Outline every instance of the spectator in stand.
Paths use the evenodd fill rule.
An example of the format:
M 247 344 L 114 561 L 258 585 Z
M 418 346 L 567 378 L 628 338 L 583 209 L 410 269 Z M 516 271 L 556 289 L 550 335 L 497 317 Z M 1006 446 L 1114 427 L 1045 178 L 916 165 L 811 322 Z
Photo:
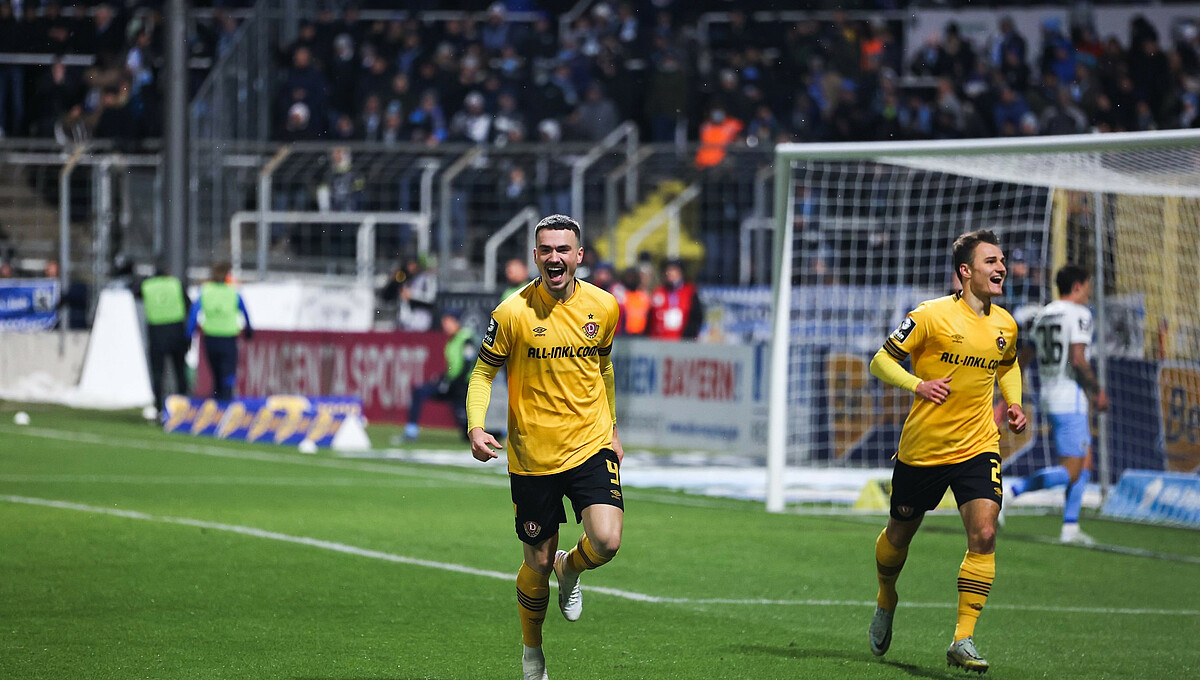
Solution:
M 1028 105 L 1023 97 L 1010 88 L 1004 87 L 1000 93 L 1000 100 L 994 109 L 993 118 L 996 134 L 1000 136 L 1014 136 L 1019 128 L 1022 117 L 1031 112 Z
M 539 195 L 538 201 L 542 214 L 568 214 L 570 210 L 571 194 L 571 176 L 570 165 L 558 154 L 539 154 L 535 166 L 534 183 Z M 542 120 L 538 127 L 539 141 L 551 148 L 561 140 L 561 126 L 556 120 Z
M 311 128 L 314 136 L 323 136 L 329 120 L 328 113 L 328 95 L 329 87 L 326 79 L 313 63 L 310 50 L 302 45 L 295 48 L 292 57 L 291 67 L 288 71 L 279 95 L 280 109 L 286 111 L 295 103 L 304 103 L 308 110 L 309 116 L 307 125 Z
M 286 116 L 283 127 L 276 135 L 279 140 L 288 142 L 307 141 L 316 139 L 319 135 L 312 123 L 310 109 L 304 102 L 294 102 L 287 110 Z
M 331 85 L 330 98 L 330 107 L 343 114 L 354 114 L 362 100 L 355 100 L 357 77 L 360 65 L 357 59 L 353 39 L 349 33 L 342 33 L 335 38 L 330 62 L 326 68 Z
M 523 140 L 525 136 L 527 127 L 527 120 L 518 107 L 517 97 L 510 91 L 502 91 L 498 98 L 498 106 L 492 127 L 493 133 L 493 144 L 498 147 L 507 145 L 508 143 Z
M 393 76 L 390 89 L 387 95 L 388 108 L 398 107 L 398 112 L 402 118 L 416 107 L 418 102 L 417 94 L 412 91 L 410 80 L 406 74 L 399 72 Z
M 34 3 L 26 3 L 26 17 L 31 17 L 36 23 L 34 30 L 39 43 L 30 47 L 35 51 L 56 54 L 75 53 L 70 40 L 74 31 L 73 21 L 68 17 L 63 15 L 61 4 L 56 1 L 45 4 L 41 18 L 37 17 Z
M 1007 310 L 1015 310 L 1026 304 L 1040 305 L 1042 292 L 1040 282 L 1040 269 L 1034 268 L 1033 255 L 1028 249 L 1018 247 L 1011 250 L 1009 254 L 1009 259 L 1006 263 L 1008 271 L 1004 285 L 1004 292 L 1000 304 Z
M 456 113 L 451 120 L 449 131 L 449 137 L 451 141 L 467 142 L 478 144 L 486 144 L 489 140 L 492 128 L 492 116 L 485 111 L 483 94 L 473 90 L 464 98 L 464 109 Z
M 318 209 L 323 212 L 350 212 L 363 210 L 365 182 L 362 176 L 354 169 L 351 152 L 347 147 L 336 146 L 331 149 L 323 180 L 317 189 L 317 197 Z M 329 256 L 347 258 L 355 255 L 357 225 L 342 223 L 330 223 L 322 231 L 322 235 L 329 235 L 329 240 L 314 251 Z
M 391 146 L 408 141 L 405 137 L 404 122 L 399 102 L 394 102 L 389 105 L 384 117 L 383 123 L 383 127 L 379 135 L 381 142 L 387 146 Z
M 358 134 L 355 128 L 353 120 L 350 116 L 342 114 L 338 114 L 334 119 L 333 127 L 330 133 L 330 140 L 337 142 L 351 142 L 358 140 Z
M 500 299 L 502 301 L 514 293 L 523 288 L 530 282 L 530 278 L 527 264 L 525 259 L 519 258 L 511 258 L 506 262 L 504 272 L 506 283 L 506 287 L 502 293 Z
M 377 55 L 374 49 L 364 49 L 363 69 L 358 76 L 355 97 L 355 101 L 363 101 L 369 96 L 379 97 L 381 101 L 385 101 L 391 88 L 392 73 L 386 60 L 381 56 Z
M 672 259 L 667 261 L 664 267 L 662 284 L 655 288 L 651 296 L 651 308 L 648 335 L 653 338 L 664 340 L 697 339 L 703 320 L 704 312 L 696 287 L 685 279 L 682 260 Z
M 45 72 L 35 88 L 33 133 L 40 137 L 50 137 L 54 135 L 55 125 L 70 111 L 82 103 L 84 90 L 77 77 L 71 73 L 59 56 Z
M 613 268 L 611 264 L 606 262 L 599 262 L 595 266 L 591 274 L 591 283 L 604 291 L 611 293 L 613 287 L 616 282 Z
M 645 111 L 651 130 L 651 142 L 674 142 L 677 127 L 681 121 L 687 121 L 687 105 L 689 94 L 688 77 L 678 56 L 673 52 L 665 52 L 655 61 L 645 97 Z
M 1085 132 L 1087 128 L 1087 118 L 1071 98 L 1068 88 L 1060 88 L 1055 102 L 1044 109 L 1040 117 L 1039 124 L 1041 133 L 1048 135 L 1077 134 Z M 1010 267 L 1010 278 L 1013 272 Z
M 650 316 L 651 300 L 650 295 L 643 285 L 641 271 L 636 267 L 629 267 L 621 273 L 620 279 L 613 285 L 611 292 L 618 301 L 620 312 L 617 333 L 621 335 L 644 335 L 647 330 Z
M 506 19 L 507 10 L 503 2 L 493 2 L 488 9 L 488 14 L 485 26 L 480 31 L 481 43 L 485 50 L 493 54 L 500 52 L 502 48 L 515 42 L 516 32 L 514 26 Z
M 129 105 L 129 82 L 124 82 L 119 85 L 105 88 L 101 97 L 101 106 L 94 130 L 94 136 L 99 139 L 112 139 L 121 147 L 127 147 L 138 143 L 142 138 L 142 128 Z
M 447 133 L 445 118 L 434 91 L 426 91 L 421 95 L 419 107 L 409 115 L 407 123 L 411 141 L 424 143 L 429 146 L 434 146 L 445 140 Z
M 111 6 L 102 3 L 93 10 L 91 25 L 82 31 L 82 35 L 76 37 L 81 52 L 95 54 L 98 65 L 109 66 L 117 64 L 117 59 L 125 49 L 124 25 Z
M 783 131 L 783 127 L 770 106 L 762 104 L 757 107 L 755 115 L 748 123 L 746 141 L 747 145 L 760 148 L 769 148 Z
M 711 109 L 707 121 L 701 126 L 700 135 L 700 145 L 695 158 L 696 169 L 703 170 L 717 166 L 726 158 L 728 148 L 738 139 L 744 128 L 742 121 L 728 116 L 720 103 L 715 103 Z
M 619 114 L 613 101 L 606 96 L 602 84 L 594 82 L 587 88 L 584 101 L 578 107 L 573 114 L 573 126 L 577 131 L 577 136 L 584 140 L 596 142 L 602 140 L 620 124 Z
M 370 142 L 376 142 L 381 141 L 383 136 L 384 120 L 386 114 L 382 107 L 380 97 L 374 94 L 367 97 L 362 103 L 362 109 L 359 117 L 358 128 L 360 137 L 364 140 Z

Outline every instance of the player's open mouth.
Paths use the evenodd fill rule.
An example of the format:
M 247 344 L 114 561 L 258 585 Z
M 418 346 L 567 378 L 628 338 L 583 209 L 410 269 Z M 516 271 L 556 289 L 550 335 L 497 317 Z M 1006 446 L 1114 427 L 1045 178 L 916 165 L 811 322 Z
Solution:
M 1003 274 L 996 274 L 991 277 L 991 282 L 997 285 L 1001 285 L 1005 278 Z
M 556 283 L 561 281 L 565 275 L 565 267 L 560 265 L 547 265 L 546 270 L 547 276 L 551 281 Z

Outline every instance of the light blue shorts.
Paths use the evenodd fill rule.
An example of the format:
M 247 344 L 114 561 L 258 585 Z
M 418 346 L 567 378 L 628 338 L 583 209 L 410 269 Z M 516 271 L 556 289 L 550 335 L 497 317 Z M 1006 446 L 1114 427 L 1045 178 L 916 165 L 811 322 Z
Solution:
M 1087 455 L 1092 440 L 1090 430 L 1088 414 L 1056 414 L 1050 413 L 1048 417 L 1052 432 L 1056 452 L 1059 456 L 1068 457 L 1083 457 Z

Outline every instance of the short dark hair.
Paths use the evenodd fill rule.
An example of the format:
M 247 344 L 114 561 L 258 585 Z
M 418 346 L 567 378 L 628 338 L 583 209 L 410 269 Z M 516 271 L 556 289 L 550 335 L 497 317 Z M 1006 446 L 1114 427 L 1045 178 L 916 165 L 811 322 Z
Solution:
M 959 278 L 959 269 L 962 264 L 973 265 L 976 247 L 981 243 L 986 243 L 999 246 L 999 240 L 995 233 L 989 230 L 977 230 L 962 234 L 953 242 L 953 267 L 955 276 Z
M 1055 282 L 1060 296 L 1069 294 L 1076 283 L 1084 283 L 1091 278 L 1090 272 L 1077 264 L 1069 263 L 1060 268 L 1055 277 Z
M 223 261 L 215 263 L 212 267 L 212 281 L 220 283 L 224 283 L 232 270 L 231 263 Z
M 582 246 L 581 235 L 581 229 L 579 223 L 574 219 L 566 215 L 560 214 L 554 214 L 545 217 L 538 222 L 535 228 L 535 239 L 537 234 L 546 229 L 557 230 L 570 230 L 575 234 L 577 242 Z

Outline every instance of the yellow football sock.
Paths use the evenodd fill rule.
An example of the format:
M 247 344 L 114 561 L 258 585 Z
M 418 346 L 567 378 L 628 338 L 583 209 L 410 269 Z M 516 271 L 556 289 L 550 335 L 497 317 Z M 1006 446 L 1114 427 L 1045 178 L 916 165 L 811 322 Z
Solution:
M 575 573 L 580 573 L 586 570 L 598 568 L 609 562 L 614 556 L 602 556 L 594 549 L 586 534 L 580 537 L 576 547 L 571 550 L 566 558 L 567 567 Z
M 974 628 L 986 601 L 995 577 L 995 554 L 979 554 L 968 551 L 960 568 L 958 579 L 958 617 L 954 638 L 955 642 L 973 634 Z
M 517 576 L 517 589 L 518 611 L 521 623 L 523 641 L 526 646 L 539 648 L 542 644 L 542 628 L 549 599 L 549 574 L 539 574 L 523 562 Z
M 879 583 L 879 589 L 877 597 L 877 605 L 889 611 L 894 611 L 897 605 L 898 597 L 895 584 L 907 558 L 908 547 L 897 548 L 888 541 L 885 528 L 877 538 L 875 551 L 877 566 L 877 576 Z

